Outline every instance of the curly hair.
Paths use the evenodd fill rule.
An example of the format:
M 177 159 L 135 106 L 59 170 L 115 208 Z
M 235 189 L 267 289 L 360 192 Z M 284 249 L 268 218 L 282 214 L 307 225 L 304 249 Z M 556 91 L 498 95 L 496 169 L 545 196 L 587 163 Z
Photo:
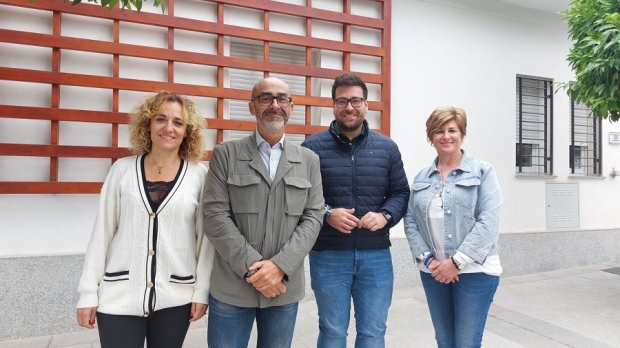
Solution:
M 175 102 L 182 106 L 183 116 L 187 124 L 186 134 L 180 146 L 179 153 L 180 157 L 185 160 L 191 162 L 197 162 L 203 159 L 204 151 L 204 146 L 202 134 L 202 130 L 206 128 L 206 121 L 202 116 L 197 106 L 190 100 L 178 94 L 167 91 L 163 91 L 146 97 L 131 110 L 129 117 L 129 128 L 131 148 L 134 154 L 138 155 L 150 153 L 152 145 L 150 130 L 150 123 L 153 117 L 163 110 L 167 102 Z
M 457 124 L 457 126 L 461 132 L 463 137 L 466 135 L 467 121 L 467 117 L 465 112 L 463 109 L 452 107 L 437 107 L 432 113 L 429 117 L 426 122 L 426 126 L 427 140 L 431 141 L 432 136 L 448 122 L 454 120 Z

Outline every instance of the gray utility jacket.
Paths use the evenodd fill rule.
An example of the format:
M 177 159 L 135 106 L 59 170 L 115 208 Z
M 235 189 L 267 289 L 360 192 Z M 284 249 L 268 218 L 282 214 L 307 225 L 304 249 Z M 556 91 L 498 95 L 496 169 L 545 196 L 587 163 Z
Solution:
M 321 181 L 319 157 L 312 151 L 285 140 L 282 154 L 275 177 L 272 183 L 256 144 L 256 134 L 243 139 L 221 143 L 214 148 L 209 166 L 203 202 L 205 233 L 216 250 L 211 282 L 210 293 L 220 301 L 240 307 L 263 307 L 278 306 L 300 301 L 304 297 L 305 284 L 304 259 L 314 244 L 323 222 L 324 202 Z M 244 279 L 245 274 L 254 262 L 268 259 L 279 266 L 285 273 L 284 283 L 287 292 L 271 299 L 266 298 Z

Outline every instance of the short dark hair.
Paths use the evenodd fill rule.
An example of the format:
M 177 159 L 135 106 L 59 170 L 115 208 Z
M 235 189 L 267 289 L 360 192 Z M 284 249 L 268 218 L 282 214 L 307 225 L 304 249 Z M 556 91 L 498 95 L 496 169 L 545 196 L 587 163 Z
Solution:
M 367 101 L 368 94 L 368 90 L 366 84 L 362 81 L 360 77 L 349 73 L 336 77 L 332 86 L 332 100 L 335 100 L 335 95 L 337 87 L 348 86 L 358 86 L 362 88 L 363 92 L 363 98 Z

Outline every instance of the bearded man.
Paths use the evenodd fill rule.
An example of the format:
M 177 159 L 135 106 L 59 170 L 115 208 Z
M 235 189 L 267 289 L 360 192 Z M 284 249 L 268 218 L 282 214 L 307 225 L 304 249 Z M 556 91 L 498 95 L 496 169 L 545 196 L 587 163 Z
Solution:
M 206 235 L 216 250 L 211 281 L 207 334 L 208 346 L 216 348 L 228 347 L 247 348 L 254 321 L 257 327 L 257 347 L 268 348 L 291 347 L 299 301 L 305 296 L 304 259 L 315 242 L 323 221 L 324 205 L 318 156 L 314 152 L 286 140 L 284 128 L 294 107 L 288 85 L 280 79 L 270 77 L 261 80 L 254 86 L 249 104 L 249 112 L 256 117 L 257 127 L 253 134 L 243 139 L 225 142 L 216 146 L 213 151 L 203 197 L 204 226 Z
M 365 118 L 368 108 L 368 90 L 365 83 L 356 75 L 345 74 L 336 78 L 332 87 L 333 112 L 335 119 L 328 129 L 309 137 L 302 145 L 314 151 L 320 156 L 323 191 L 326 204 L 325 221 L 316 242 L 309 255 L 311 282 L 318 308 L 319 324 L 318 348 L 335 347 L 345 347 L 351 309 L 351 299 L 354 306 L 357 333 L 355 347 L 385 348 L 385 336 L 388 311 L 392 300 L 393 282 L 393 270 L 390 249 L 389 229 L 399 222 L 406 212 L 410 191 L 398 147 L 391 139 L 370 129 Z

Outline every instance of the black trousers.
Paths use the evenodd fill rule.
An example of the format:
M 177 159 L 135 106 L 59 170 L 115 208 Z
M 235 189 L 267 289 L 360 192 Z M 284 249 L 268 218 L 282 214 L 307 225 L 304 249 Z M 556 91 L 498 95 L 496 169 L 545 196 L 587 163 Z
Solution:
M 97 312 L 97 319 L 101 348 L 143 348 L 146 338 L 147 348 L 182 348 L 183 343 L 189 327 L 189 316 L 191 309 L 191 304 L 159 310 L 154 312 L 148 317 L 143 317 L 124 315 L 114 315 Z

